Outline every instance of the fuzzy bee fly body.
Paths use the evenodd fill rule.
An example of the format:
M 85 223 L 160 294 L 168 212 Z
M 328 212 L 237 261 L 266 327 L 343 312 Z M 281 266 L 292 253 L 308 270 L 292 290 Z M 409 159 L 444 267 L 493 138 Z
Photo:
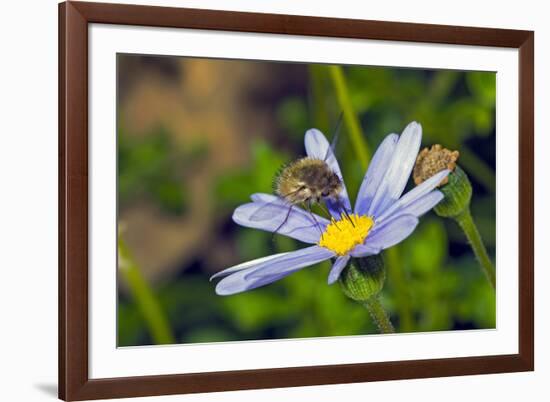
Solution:
M 342 183 L 337 174 L 333 172 L 325 161 L 307 157 L 296 160 L 284 167 L 276 178 L 275 183 L 275 193 L 293 205 L 304 203 L 310 206 L 317 203 L 326 198 L 337 199 L 342 188 Z
M 343 182 L 338 174 L 332 170 L 327 162 L 328 157 L 334 158 L 332 153 L 335 147 L 342 115 L 341 113 L 332 143 L 327 149 L 324 158 L 310 157 L 301 158 L 290 163 L 282 168 L 274 181 L 274 193 L 288 205 L 285 213 L 276 200 L 259 207 L 249 218 L 253 221 L 259 221 L 267 219 L 281 218 L 281 222 L 272 234 L 278 233 L 286 224 L 294 207 L 301 204 L 310 214 L 312 223 L 322 232 L 321 226 L 311 211 L 312 206 L 317 205 L 329 215 L 329 211 L 322 201 L 330 204 L 334 208 L 341 210 L 343 214 L 349 216 L 340 199 L 340 194 L 344 188 Z

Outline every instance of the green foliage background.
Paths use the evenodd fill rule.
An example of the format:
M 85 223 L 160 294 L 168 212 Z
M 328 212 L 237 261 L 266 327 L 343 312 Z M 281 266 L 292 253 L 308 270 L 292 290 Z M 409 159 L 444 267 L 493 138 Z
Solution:
M 178 342 L 197 342 L 374 334 L 376 330 L 365 308 L 346 298 L 337 285 L 327 286 L 328 263 L 305 269 L 271 285 L 238 295 L 226 297 L 217 296 L 208 276 L 228 266 L 220 266 L 215 270 L 205 269 L 198 255 L 191 265 L 183 265 L 161 280 L 142 277 L 146 295 L 140 302 L 143 291 L 133 286 L 124 272 L 119 276 L 118 341 L 120 346 Z M 474 184 L 472 212 L 493 261 L 495 250 L 495 74 L 488 72 L 437 71 L 374 67 L 345 66 L 343 73 L 350 101 L 370 153 L 374 151 L 383 138 L 391 132 L 399 132 L 413 119 L 423 125 L 423 147 L 438 143 L 461 152 L 459 162 Z M 441 219 L 431 212 L 424 216 L 414 234 L 385 254 L 389 274 L 380 297 L 398 332 L 495 328 L 495 293 L 481 272 L 463 234 L 454 222 Z M 328 65 L 293 65 L 288 72 L 301 79 L 300 87 L 287 89 L 269 101 L 277 136 L 271 139 L 256 135 L 243 146 L 242 152 L 248 154 L 248 163 L 228 169 L 206 184 L 215 213 L 215 228 L 231 248 L 234 262 L 245 261 L 278 252 L 294 250 L 304 245 L 291 239 L 237 226 L 230 218 L 233 209 L 256 192 L 271 192 L 273 177 L 283 163 L 303 155 L 303 135 L 309 127 L 318 127 L 330 138 L 339 114 L 343 109 Z M 144 136 L 131 136 L 121 118 L 118 134 L 119 171 L 118 176 L 119 213 L 142 199 L 156 207 L 164 219 L 194 213 L 188 207 L 189 190 L 186 173 L 208 163 L 213 144 L 195 143 L 182 147 L 172 141 L 164 128 L 158 128 Z M 365 172 L 354 149 L 348 125 L 343 125 L 337 152 L 352 201 Z M 164 315 L 169 336 L 155 336 L 153 316 Z M 140 271 L 139 260 L 134 268 Z

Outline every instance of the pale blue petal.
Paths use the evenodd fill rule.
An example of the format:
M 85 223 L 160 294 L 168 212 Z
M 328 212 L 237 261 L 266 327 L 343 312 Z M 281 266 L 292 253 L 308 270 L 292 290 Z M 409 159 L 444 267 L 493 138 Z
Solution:
M 399 243 L 410 235 L 416 227 L 418 223 L 418 218 L 412 215 L 401 215 L 401 216 L 383 223 L 379 227 L 376 223 L 374 228 L 367 238 L 365 244 L 373 248 L 385 249 Z
M 256 278 L 260 276 L 272 275 L 289 272 L 293 272 L 297 270 L 326 260 L 332 258 L 335 254 L 331 251 L 323 247 L 317 246 L 311 246 L 288 254 L 275 261 L 269 261 L 266 266 L 259 270 L 254 270 L 245 277 Z
M 444 197 L 443 193 L 437 190 L 435 190 L 423 196 L 391 213 L 385 220 L 392 220 L 402 215 L 412 215 L 416 217 L 419 217 L 424 214 L 430 210 L 440 202 Z
M 367 244 L 357 245 L 350 253 L 351 257 L 357 258 L 369 256 L 378 254 L 381 250 L 382 249 L 378 247 L 374 247 L 369 244 L 369 237 L 367 237 L 367 241 L 366 239 Z
M 399 137 L 397 134 L 389 134 L 382 142 L 377 149 L 370 163 L 367 171 L 364 177 L 356 199 L 355 209 L 355 213 L 362 215 L 367 214 L 370 205 L 376 192 L 384 177 L 392 160 L 392 156 Z
M 218 272 L 212 276 L 211 276 L 210 280 L 229 275 L 239 271 L 242 271 L 247 269 L 256 267 L 267 262 L 281 257 L 289 253 L 280 253 L 245 262 Z
M 254 289 L 274 282 L 284 277 L 289 274 L 281 274 L 262 277 L 251 280 L 245 278 L 246 271 L 240 271 L 238 273 L 228 276 L 220 281 L 216 286 L 215 290 L 218 295 L 222 296 L 231 295 Z
M 437 173 L 408 192 L 388 208 L 378 219 L 379 223 L 393 216 L 395 212 L 399 212 L 401 214 L 400 210 L 406 209 L 409 205 L 414 203 L 419 199 L 429 193 L 449 174 L 449 170 L 445 169 Z M 424 213 L 428 210 L 421 212 Z M 415 214 L 414 214 L 416 216 L 420 216 Z
M 332 217 L 336 219 L 341 219 L 342 214 L 344 213 L 344 208 L 348 213 L 352 213 L 351 212 L 350 202 L 348 198 L 346 203 L 341 197 L 338 199 L 333 199 L 327 198 L 324 200 L 326 206 Z
M 321 131 L 317 129 L 310 129 L 306 132 L 304 141 L 306 152 L 308 157 L 325 161 L 334 173 L 340 178 L 342 185 L 342 190 L 338 201 L 326 199 L 326 203 L 331 213 L 335 218 L 339 218 L 341 214 L 340 204 L 348 210 L 346 211 L 351 211 L 351 207 L 349 197 L 338 162 L 328 141 Z
M 392 160 L 383 179 L 378 188 L 371 204 L 369 208 L 368 215 L 376 217 L 380 216 L 389 206 L 399 199 L 407 183 L 417 157 L 421 141 L 422 131 L 421 125 L 413 121 L 405 129 L 401 135 L 393 153 Z
M 328 284 L 331 285 L 336 281 L 337 281 L 343 269 L 345 268 L 351 257 L 348 255 L 344 255 L 346 256 L 339 256 L 335 261 L 330 271 L 328 279 Z
M 306 152 L 308 157 L 321 160 L 328 160 L 331 153 L 330 146 L 329 142 L 321 131 L 317 129 L 313 128 L 306 131 L 304 139 L 304 143 Z
M 215 275 L 216 277 L 229 274 L 218 283 L 216 287 L 216 293 L 219 295 L 231 295 L 263 286 L 278 280 L 298 270 L 325 260 L 330 258 L 334 255 L 327 250 L 317 246 L 313 246 L 297 251 L 288 253 L 284 253 L 262 258 L 227 269 Z M 246 265 L 246 268 L 241 268 Z
M 296 206 L 292 206 L 280 198 L 272 195 L 262 194 L 261 196 L 255 195 L 256 199 L 262 199 L 263 201 L 254 202 L 242 205 L 235 209 L 233 216 L 233 220 L 240 225 L 267 231 L 274 232 L 278 229 L 277 233 L 308 243 L 317 243 L 321 234 L 329 223 L 327 219 L 303 210 Z

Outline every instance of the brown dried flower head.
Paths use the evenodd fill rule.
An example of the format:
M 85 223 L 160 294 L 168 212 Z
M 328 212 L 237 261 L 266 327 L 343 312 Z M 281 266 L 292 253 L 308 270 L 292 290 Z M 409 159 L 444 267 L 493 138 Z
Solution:
M 459 154 L 459 151 L 451 151 L 438 144 L 434 144 L 430 149 L 424 148 L 418 155 L 413 172 L 413 178 L 416 185 L 418 185 L 443 169 L 449 169 L 450 171 L 454 171 Z M 439 183 L 438 187 L 448 183 L 448 177 L 446 177 Z

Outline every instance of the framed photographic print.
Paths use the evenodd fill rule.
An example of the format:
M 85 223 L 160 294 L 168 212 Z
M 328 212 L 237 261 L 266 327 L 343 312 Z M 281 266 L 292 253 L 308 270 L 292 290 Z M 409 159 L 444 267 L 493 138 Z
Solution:
M 59 211 L 59 398 L 74 400 L 312 385 L 533 370 L 533 187 L 534 33 L 526 31 L 128 5 L 67 2 L 60 4 Z

